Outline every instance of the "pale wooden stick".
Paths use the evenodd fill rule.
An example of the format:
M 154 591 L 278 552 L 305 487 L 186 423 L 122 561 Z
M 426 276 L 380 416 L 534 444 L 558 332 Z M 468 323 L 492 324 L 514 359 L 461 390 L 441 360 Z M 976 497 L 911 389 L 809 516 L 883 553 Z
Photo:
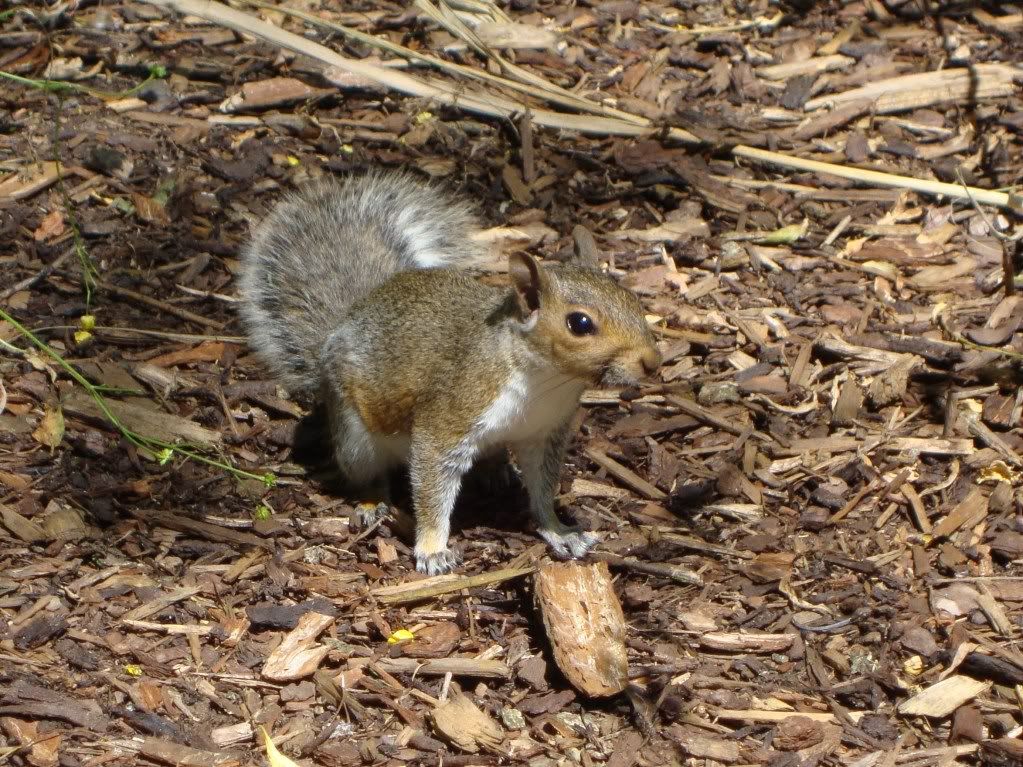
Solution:
M 740 145 L 733 148 L 734 155 L 773 165 L 821 174 L 827 174 L 876 186 L 900 188 L 928 194 L 941 195 L 956 199 L 969 200 L 971 196 L 978 202 L 999 207 L 1017 209 L 1022 206 L 1018 195 L 948 183 L 919 179 L 800 158 L 746 146 Z

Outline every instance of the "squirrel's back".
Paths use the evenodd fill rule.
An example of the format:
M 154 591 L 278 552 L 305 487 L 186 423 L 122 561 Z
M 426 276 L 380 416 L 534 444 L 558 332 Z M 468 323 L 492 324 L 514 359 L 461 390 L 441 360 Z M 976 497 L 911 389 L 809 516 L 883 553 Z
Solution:
M 319 384 L 319 358 L 323 343 L 353 303 L 398 272 L 410 269 L 467 265 L 479 251 L 471 236 L 479 227 L 471 206 L 439 188 L 403 172 L 373 172 L 364 175 L 318 182 L 283 199 L 257 227 L 242 254 L 241 286 L 242 316 L 252 346 L 294 394 L 311 394 Z

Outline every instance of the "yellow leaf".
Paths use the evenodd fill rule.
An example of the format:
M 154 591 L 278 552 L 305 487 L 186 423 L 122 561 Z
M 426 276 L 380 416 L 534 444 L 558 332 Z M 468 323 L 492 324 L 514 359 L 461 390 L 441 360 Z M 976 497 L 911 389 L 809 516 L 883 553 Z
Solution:
M 64 417 L 59 406 L 55 408 L 46 408 L 44 415 L 32 436 L 41 444 L 48 447 L 52 450 L 59 446 L 63 438 L 65 430 Z
M 292 155 L 288 155 L 286 159 L 289 165 L 293 167 L 300 165 L 300 160 L 296 157 Z
M 300 767 L 297 763 L 280 753 L 277 749 L 265 728 L 261 726 L 260 730 L 264 738 L 265 748 L 270 767 Z
M 1006 462 L 999 460 L 981 470 L 978 480 L 979 483 L 994 482 L 1003 482 L 1012 485 L 1018 480 L 1019 476 Z
M 96 319 L 94 315 L 86 314 L 79 317 L 79 323 L 83 331 L 90 331 L 94 329 L 96 324 Z
M 400 642 L 411 640 L 415 638 L 414 633 L 406 629 L 398 629 L 392 633 L 392 635 L 387 639 L 388 644 L 396 644 Z
M 92 338 L 92 333 L 86 330 L 79 330 L 74 333 L 74 340 L 77 345 L 81 345 L 83 344 Z
M 124 666 L 124 670 L 127 675 L 134 677 L 139 677 L 143 675 L 143 670 L 141 666 L 136 664 L 129 664 Z
M 914 655 L 906 660 L 903 665 L 903 672 L 912 677 L 918 676 L 923 672 L 925 668 L 923 660 L 919 655 Z
M 422 111 L 415 116 L 414 121 L 417 125 L 421 125 L 433 119 L 433 114 L 428 111 Z
M 958 402 L 960 409 L 968 410 L 977 415 L 981 414 L 983 410 L 982 404 L 977 399 L 963 399 Z

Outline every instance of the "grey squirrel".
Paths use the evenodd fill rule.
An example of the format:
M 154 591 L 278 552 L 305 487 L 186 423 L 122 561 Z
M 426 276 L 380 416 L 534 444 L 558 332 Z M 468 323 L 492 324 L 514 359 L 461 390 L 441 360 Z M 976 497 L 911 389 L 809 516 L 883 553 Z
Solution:
M 480 228 L 470 204 L 405 172 L 375 172 L 317 183 L 282 200 L 255 229 L 241 256 L 242 317 L 253 349 L 292 393 L 318 399 L 326 408 L 335 461 L 348 482 L 368 488 L 381 482 L 390 468 L 408 462 L 416 524 L 414 552 L 417 570 L 431 574 L 449 572 L 458 562 L 448 546 L 451 513 L 464 475 L 477 460 L 510 448 L 515 457 L 540 535 L 560 558 L 582 557 L 597 541 L 596 535 L 562 524 L 553 505 L 572 420 L 585 387 L 631 385 L 660 366 L 661 358 L 637 297 L 603 273 L 574 266 L 547 268 L 521 252 L 508 257 L 509 288 L 485 286 L 466 269 L 480 252 L 471 235 Z

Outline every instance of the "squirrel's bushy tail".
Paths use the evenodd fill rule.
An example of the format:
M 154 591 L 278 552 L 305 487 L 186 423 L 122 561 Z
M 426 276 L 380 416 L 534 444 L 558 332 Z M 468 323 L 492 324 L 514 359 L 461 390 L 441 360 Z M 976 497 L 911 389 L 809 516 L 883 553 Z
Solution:
M 319 182 L 284 198 L 257 227 L 243 251 L 241 273 L 242 317 L 253 349 L 260 354 L 275 375 L 295 394 L 312 394 L 319 385 L 319 358 L 322 345 L 352 304 L 395 273 L 407 269 L 467 265 L 481 250 L 470 237 L 479 227 L 472 206 L 440 188 L 402 172 L 373 172 L 364 175 Z

